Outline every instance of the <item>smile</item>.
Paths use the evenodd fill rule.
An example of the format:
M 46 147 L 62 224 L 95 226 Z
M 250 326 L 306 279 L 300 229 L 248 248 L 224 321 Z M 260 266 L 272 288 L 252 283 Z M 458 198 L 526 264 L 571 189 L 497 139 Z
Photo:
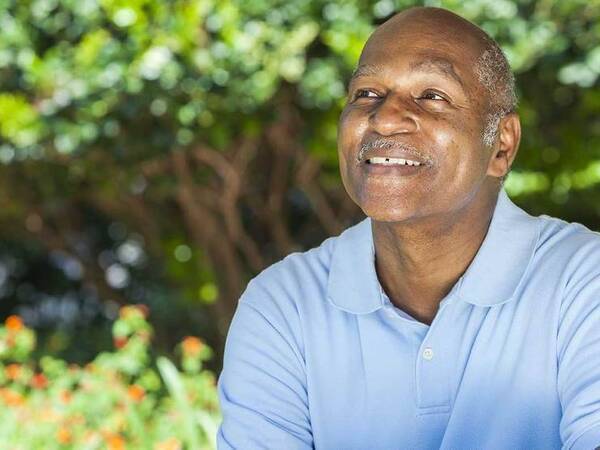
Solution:
M 407 159 L 398 158 L 378 157 L 373 157 L 365 160 L 366 164 L 378 165 L 399 165 L 414 166 L 418 166 L 422 165 L 422 163 L 415 161 Z
M 365 159 L 363 164 L 361 165 L 361 169 L 367 176 L 384 177 L 384 178 L 391 177 L 395 178 L 402 177 L 424 173 L 429 167 L 426 163 L 400 158 L 374 157 L 373 158 Z

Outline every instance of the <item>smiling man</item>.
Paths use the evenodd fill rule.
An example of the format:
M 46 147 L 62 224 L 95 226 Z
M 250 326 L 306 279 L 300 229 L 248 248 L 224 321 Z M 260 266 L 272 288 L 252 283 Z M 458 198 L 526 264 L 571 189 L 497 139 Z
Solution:
M 368 218 L 309 252 L 292 254 L 251 280 L 240 301 L 227 338 L 223 371 L 219 379 L 219 395 L 224 419 L 218 434 L 219 449 L 245 449 L 591 449 L 600 444 L 600 236 L 584 227 L 546 216 L 532 217 L 511 202 L 501 186 L 517 153 L 521 133 L 511 71 L 498 45 L 476 26 L 450 12 L 435 8 L 412 8 L 393 17 L 376 30 L 366 44 L 348 90 L 348 100 L 339 122 L 338 145 L 341 177 L 348 193 Z

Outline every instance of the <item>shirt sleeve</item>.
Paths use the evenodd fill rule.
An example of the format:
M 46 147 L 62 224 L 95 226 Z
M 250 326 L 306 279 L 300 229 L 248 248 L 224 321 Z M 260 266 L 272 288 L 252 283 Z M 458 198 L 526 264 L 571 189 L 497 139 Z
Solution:
M 564 450 L 585 450 L 596 449 L 600 444 L 600 274 L 585 276 L 567 289 L 563 304 L 561 319 L 558 331 L 558 391 L 563 413 L 559 427 Z
M 284 312 L 281 306 L 272 301 L 250 302 L 250 285 L 239 302 L 227 335 L 224 354 L 223 368 L 218 381 L 218 393 L 223 419 L 217 434 L 217 446 L 218 450 L 233 449 L 275 449 L 298 450 L 312 449 L 313 445 L 308 408 L 305 365 L 297 335 L 294 331 L 294 320 L 289 311 Z

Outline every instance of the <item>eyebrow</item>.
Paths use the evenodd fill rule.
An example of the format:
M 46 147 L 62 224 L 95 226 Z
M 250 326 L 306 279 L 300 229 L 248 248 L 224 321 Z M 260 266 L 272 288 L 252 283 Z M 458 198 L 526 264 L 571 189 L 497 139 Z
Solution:
M 454 69 L 454 65 L 447 59 L 440 57 L 428 57 L 417 62 L 411 63 L 410 68 L 411 71 L 431 72 L 432 71 L 437 73 L 447 78 L 450 78 L 459 84 L 463 90 L 465 89 L 464 82 Z M 359 65 L 354 71 L 350 79 L 350 83 L 357 78 L 377 75 L 383 72 L 384 68 L 380 65 L 372 64 L 366 64 L 364 65 Z
M 351 85 L 353 81 L 361 77 L 374 76 L 383 72 L 384 71 L 383 67 L 377 64 L 364 64 L 356 67 L 351 76 L 348 82 L 347 86 L 347 90 L 349 90 Z
M 454 65 L 447 59 L 439 57 L 428 57 L 427 59 L 411 64 L 410 68 L 414 71 L 434 71 L 446 76 L 448 76 L 456 81 L 464 90 L 464 83 L 461 77 L 457 73 L 454 68 Z
M 354 70 L 352 74 L 351 79 L 355 79 L 360 77 L 376 75 L 382 72 L 383 68 L 379 65 L 368 64 L 370 65 L 360 65 Z

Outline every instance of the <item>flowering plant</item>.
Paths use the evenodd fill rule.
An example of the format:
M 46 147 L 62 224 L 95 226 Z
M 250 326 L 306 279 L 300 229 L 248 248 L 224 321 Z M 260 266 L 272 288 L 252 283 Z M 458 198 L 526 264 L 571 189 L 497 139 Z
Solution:
M 215 436 L 220 419 L 216 391 L 216 377 L 210 372 L 203 369 L 202 363 L 213 355 L 211 349 L 196 337 L 187 337 L 176 347 L 181 356 L 180 369 L 164 356 L 153 359 L 149 347 L 153 330 L 147 319 L 148 310 L 140 305 L 121 307 L 118 319 L 113 324 L 114 351 L 101 353 L 90 363 L 80 366 L 47 355 L 34 362 L 31 356 L 36 340 L 34 331 L 26 327 L 18 316 L 10 316 L 0 328 L 0 440 L 2 449 L 107 449 L 111 450 L 142 449 L 160 450 L 207 449 L 215 448 Z

